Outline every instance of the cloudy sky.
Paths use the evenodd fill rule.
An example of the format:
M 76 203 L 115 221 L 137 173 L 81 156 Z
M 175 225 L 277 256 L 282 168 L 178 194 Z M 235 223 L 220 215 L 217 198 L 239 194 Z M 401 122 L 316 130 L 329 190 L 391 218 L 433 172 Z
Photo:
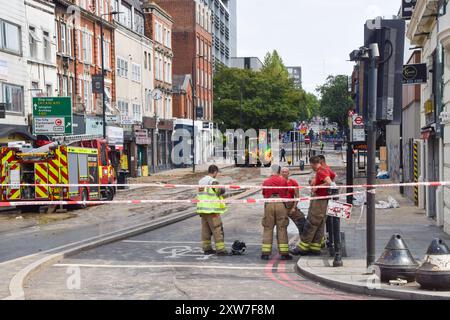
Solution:
M 397 14 L 401 4 L 401 0 L 238 0 L 238 56 L 258 56 L 262 61 L 267 51 L 277 49 L 283 58 L 286 65 L 303 66 L 303 87 L 310 92 L 315 92 L 315 88 L 323 82 L 329 74 L 351 74 L 352 63 L 346 61 L 351 51 L 363 45 L 363 27 L 366 20 L 380 16 L 390 17 Z

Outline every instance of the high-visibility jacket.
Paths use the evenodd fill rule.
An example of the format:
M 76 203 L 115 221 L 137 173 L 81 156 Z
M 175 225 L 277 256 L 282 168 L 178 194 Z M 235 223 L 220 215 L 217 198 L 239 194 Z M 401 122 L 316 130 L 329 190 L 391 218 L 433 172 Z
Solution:
M 215 201 L 220 200 L 218 201 L 225 199 L 217 194 L 214 188 L 205 188 L 204 190 L 199 192 L 197 198 L 200 202 L 197 202 L 197 214 L 224 214 L 227 210 L 226 204 L 218 202 L 201 202 L 202 201 Z M 212 179 L 202 179 L 200 184 L 203 185 L 202 181 L 208 181 L 205 184 L 211 185 L 219 182 L 215 179 L 211 178 Z

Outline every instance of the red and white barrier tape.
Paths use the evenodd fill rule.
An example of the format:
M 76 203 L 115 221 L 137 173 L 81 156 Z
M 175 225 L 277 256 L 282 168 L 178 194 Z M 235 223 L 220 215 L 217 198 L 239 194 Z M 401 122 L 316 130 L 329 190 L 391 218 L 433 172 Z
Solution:
M 18 189 L 18 187 L 74 187 L 144 187 L 167 188 L 184 188 L 188 189 L 209 188 L 213 186 L 209 185 L 193 185 L 171 184 L 142 183 L 140 184 L 111 184 L 107 185 L 91 184 L 6 184 L 0 185 L 0 188 L 9 187 L 13 189 Z M 343 189 L 352 188 L 356 189 L 361 188 L 378 188 L 407 187 L 413 187 L 420 186 L 429 187 L 450 186 L 450 181 L 444 181 L 442 182 L 420 182 L 404 183 L 382 184 L 370 185 L 366 184 L 356 185 L 341 185 L 333 186 L 334 189 Z M 251 189 L 310 189 L 314 188 L 319 189 L 327 189 L 331 186 L 293 186 L 287 187 L 267 186 L 245 185 L 214 185 L 213 188 L 221 188 L 234 190 Z
M 219 201 L 200 201 L 196 199 L 177 200 L 167 199 L 169 200 L 160 199 L 138 200 L 120 200 L 106 201 L 102 200 L 96 201 L 74 201 L 70 200 L 64 201 L 18 201 L 0 202 L 0 207 L 9 207 L 32 206 L 64 205 L 90 205 L 113 204 L 133 205 L 136 204 L 186 204 L 209 203 L 240 204 L 276 203 L 293 202 L 305 202 L 315 200 L 324 200 L 364 193 L 367 191 L 356 192 L 336 195 L 311 197 L 304 197 L 292 199 L 280 198 L 259 199 L 251 198 L 239 200 L 231 199 L 227 199 Z

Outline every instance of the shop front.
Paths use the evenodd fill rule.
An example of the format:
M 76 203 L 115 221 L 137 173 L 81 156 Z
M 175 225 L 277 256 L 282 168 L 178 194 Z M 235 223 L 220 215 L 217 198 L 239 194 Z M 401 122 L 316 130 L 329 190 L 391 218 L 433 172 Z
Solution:
M 173 167 L 171 159 L 171 155 L 173 146 L 172 143 L 173 121 L 164 119 L 144 117 L 144 128 L 148 130 L 148 134 L 151 138 L 151 142 L 147 151 L 147 163 L 151 173 L 154 173 L 172 169 Z

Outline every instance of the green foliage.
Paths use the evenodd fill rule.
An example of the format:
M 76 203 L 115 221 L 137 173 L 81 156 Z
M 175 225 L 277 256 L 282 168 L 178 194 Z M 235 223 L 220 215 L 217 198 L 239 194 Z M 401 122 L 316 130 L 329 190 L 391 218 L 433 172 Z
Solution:
M 350 94 L 348 91 L 348 78 L 344 75 L 339 75 L 335 76 L 329 76 L 325 84 L 321 86 L 319 86 L 317 90 L 321 94 L 320 108 L 320 112 L 323 117 L 328 117 L 330 121 L 338 123 L 339 127 L 343 128 L 347 126 L 347 117 L 349 108 L 352 106 L 352 102 Z
M 309 96 L 302 90 L 296 89 L 288 76 L 287 70 L 277 52 L 275 51 L 266 55 L 263 68 L 260 72 L 232 68 L 220 67 L 216 70 L 214 81 L 214 118 L 221 130 L 241 128 L 245 130 L 250 128 L 259 129 L 278 129 L 283 132 L 291 129 L 291 123 L 296 121 L 309 119 L 313 115 L 309 105 L 319 101 Z M 242 124 L 240 120 L 242 107 Z

